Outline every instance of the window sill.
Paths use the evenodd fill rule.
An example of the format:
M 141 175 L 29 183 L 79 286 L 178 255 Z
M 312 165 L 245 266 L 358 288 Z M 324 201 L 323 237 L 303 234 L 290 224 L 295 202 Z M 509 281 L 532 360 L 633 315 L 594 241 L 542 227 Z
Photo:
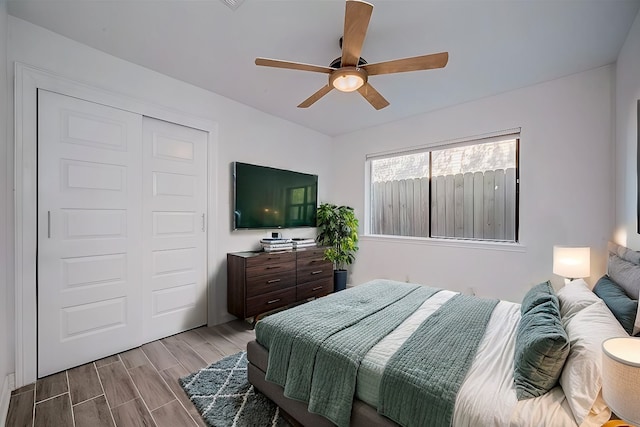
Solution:
M 360 236 L 360 241 L 403 243 L 421 245 L 462 248 L 488 250 L 515 252 L 526 252 L 526 246 L 520 243 L 484 241 L 453 239 L 416 237 L 406 236 L 400 236 L 378 235 L 369 234 Z

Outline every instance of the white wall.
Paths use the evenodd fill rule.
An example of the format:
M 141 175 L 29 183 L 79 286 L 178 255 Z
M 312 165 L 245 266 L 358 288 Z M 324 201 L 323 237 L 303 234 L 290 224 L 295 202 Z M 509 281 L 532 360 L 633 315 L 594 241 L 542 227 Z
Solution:
M 16 18 L 8 16 L 9 32 L 8 56 L 11 68 L 16 61 L 50 71 L 68 78 L 128 96 L 149 103 L 169 108 L 182 113 L 218 122 L 218 136 L 217 159 L 214 173 L 216 181 L 216 212 L 218 223 L 214 254 L 210 256 L 209 323 L 218 323 L 232 318 L 226 311 L 226 253 L 257 248 L 259 239 L 266 233 L 257 231 L 231 232 L 230 181 L 230 162 L 242 161 L 318 174 L 320 197 L 325 197 L 329 189 L 330 149 L 331 139 L 324 135 L 264 113 L 218 95 L 111 56 Z M 13 199 L 6 194 L 1 205 L 13 210 Z M 298 236 L 314 234 L 313 228 L 296 231 Z M 14 150 L 9 143 L 7 154 L 12 160 Z M 13 288 L 9 288 L 7 298 L 13 302 Z M 8 328 L 13 329 L 13 317 Z M 12 223 L 8 222 L 7 229 L 12 229 Z
M 379 277 L 413 281 L 468 292 L 471 286 L 480 295 L 519 301 L 530 286 L 544 280 L 551 279 L 559 286 L 561 279 L 552 275 L 552 248 L 553 244 L 586 245 L 592 247 L 592 283 L 604 273 L 606 242 L 611 238 L 613 225 L 612 128 L 612 91 L 613 67 L 608 66 L 556 80 L 342 136 L 334 139 L 334 183 L 341 183 L 333 188 L 334 202 L 353 205 L 362 225 L 364 218 L 365 154 L 373 153 L 467 137 L 521 126 L 520 163 L 520 240 L 523 250 L 519 252 L 473 247 L 454 247 L 426 243 L 363 237 L 353 268 L 350 282 L 356 284 Z
M 615 204 L 616 212 L 616 225 L 615 238 L 616 242 L 636 250 L 640 250 L 640 235 L 637 230 L 637 177 L 636 172 L 637 146 L 639 141 L 637 133 L 637 103 L 640 98 L 640 12 L 636 17 L 635 21 L 620 52 L 616 66 L 616 89 L 615 93 L 616 117 L 615 129 L 616 133 L 615 156 L 616 200 Z
M 9 279 L 8 274 L 10 264 L 8 254 L 11 249 L 12 242 L 7 225 L 7 215 L 12 203 L 6 203 L 12 196 L 11 188 L 8 181 L 8 167 L 13 158 L 8 156 L 9 139 L 7 127 L 10 101 L 8 95 L 7 62 L 6 58 L 7 46 L 7 5 L 6 0 L 0 0 L 0 201 L 0 251 L 0 425 L 4 425 L 5 411 L 2 392 L 4 383 L 8 375 L 14 371 L 13 322 L 11 316 L 13 312 L 12 283 Z

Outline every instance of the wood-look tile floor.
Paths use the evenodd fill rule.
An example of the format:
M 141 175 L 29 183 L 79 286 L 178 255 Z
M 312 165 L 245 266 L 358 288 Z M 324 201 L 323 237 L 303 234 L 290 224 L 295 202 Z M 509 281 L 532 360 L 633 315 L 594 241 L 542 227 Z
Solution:
M 146 344 L 137 348 L 40 379 L 35 383 L 13 391 L 6 423 L 6 427 L 86 427 L 112 427 L 155 426 L 159 427 L 206 426 L 195 407 L 189 400 L 177 380 L 227 356 L 246 349 L 246 344 L 255 337 L 250 324 L 238 320 L 210 328 L 202 327 Z

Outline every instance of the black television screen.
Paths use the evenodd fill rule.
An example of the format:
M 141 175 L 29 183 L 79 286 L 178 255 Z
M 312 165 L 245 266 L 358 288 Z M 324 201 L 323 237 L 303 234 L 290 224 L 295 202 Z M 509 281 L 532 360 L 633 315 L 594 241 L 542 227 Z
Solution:
M 233 162 L 234 202 L 233 213 L 234 229 L 286 228 L 301 227 L 316 227 L 316 221 L 318 176 L 314 175 L 238 162 Z

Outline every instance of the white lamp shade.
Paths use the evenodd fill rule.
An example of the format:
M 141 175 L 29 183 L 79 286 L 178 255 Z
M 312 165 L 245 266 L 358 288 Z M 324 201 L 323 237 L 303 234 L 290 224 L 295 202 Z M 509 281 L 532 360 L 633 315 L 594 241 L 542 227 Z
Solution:
M 590 276 L 590 247 L 577 247 L 555 246 L 553 248 L 553 273 L 566 278 L 584 278 Z
M 602 392 L 604 399 L 615 415 L 633 425 L 640 426 L 640 338 L 611 338 L 602 343 L 603 355 L 603 364 L 602 368 L 603 380 Z

